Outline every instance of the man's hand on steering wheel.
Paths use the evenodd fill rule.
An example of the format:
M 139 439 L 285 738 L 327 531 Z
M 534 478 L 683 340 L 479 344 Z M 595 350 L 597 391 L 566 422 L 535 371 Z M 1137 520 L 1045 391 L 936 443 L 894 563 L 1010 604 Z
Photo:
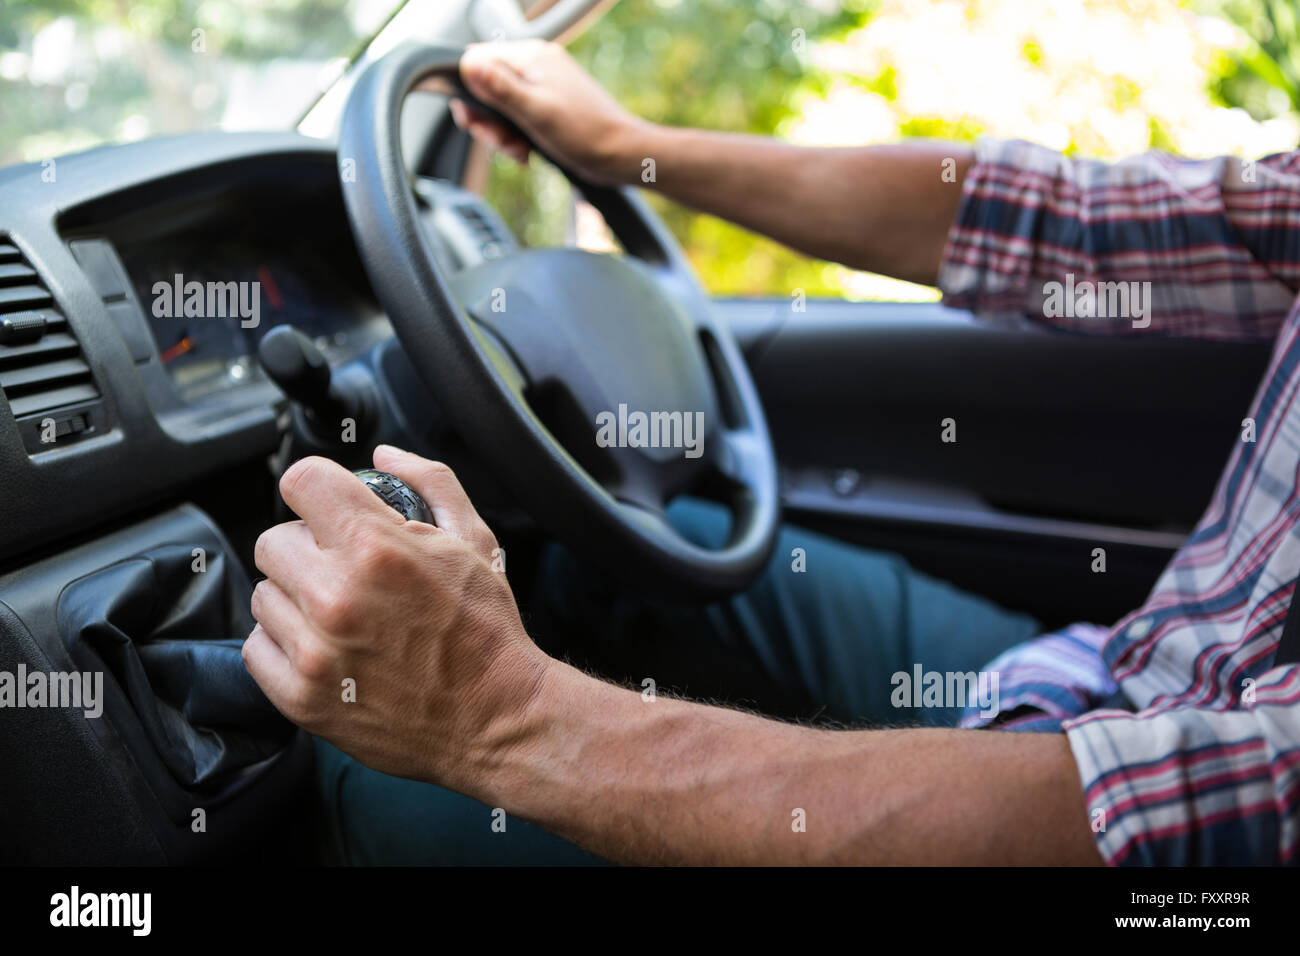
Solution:
M 562 46 L 539 39 L 468 45 L 460 62 L 460 76 L 471 93 L 506 116 L 550 157 L 594 183 L 609 185 L 633 180 L 639 167 L 628 144 L 647 123 L 628 112 L 582 69 Z M 455 122 L 481 141 L 520 162 L 527 162 L 531 144 L 505 125 L 454 99 L 451 108 Z

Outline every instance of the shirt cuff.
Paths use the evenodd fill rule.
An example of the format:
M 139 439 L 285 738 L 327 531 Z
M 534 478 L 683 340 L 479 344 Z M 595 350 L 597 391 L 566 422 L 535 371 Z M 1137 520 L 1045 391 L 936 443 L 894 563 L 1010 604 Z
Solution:
M 1034 202 L 1017 208 L 997 198 L 1006 194 L 1019 178 L 1024 180 L 1018 192 L 1032 198 L 1041 191 L 1042 176 L 1059 176 L 1065 157 L 1054 151 L 1026 141 L 980 138 L 974 145 L 975 158 L 963 181 L 961 202 L 946 240 L 938 272 L 938 285 L 946 306 L 971 312 L 981 319 L 999 324 L 1026 325 L 1025 308 L 1031 297 L 1034 257 L 1032 238 L 1038 230 L 1028 221 L 1038 213 Z
M 1255 716 L 1249 710 L 1209 711 L 1186 708 L 1159 712 L 1095 711 L 1062 723 L 1077 766 L 1087 805 L 1088 819 L 1100 854 L 1111 865 L 1241 865 L 1279 859 L 1278 798 L 1271 766 L 1274 749 Z

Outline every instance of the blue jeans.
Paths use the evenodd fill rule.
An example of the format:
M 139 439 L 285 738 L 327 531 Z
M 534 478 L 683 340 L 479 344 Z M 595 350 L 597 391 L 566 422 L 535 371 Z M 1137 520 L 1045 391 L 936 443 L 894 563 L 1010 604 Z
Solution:
M 845 726 L 955 725 L 957 708 L 892 706 L 893 675 L 920 665 L 926 671 L 976 671 L 1004 650 L 1041 632 L 1037 621 L 915 571 L 899 556 L 862 549 L 789 525 L 782 530 L 771 561 L 753 587 L 741 595 L 706 606 L 677 605 L 638 598 L 556 546 L 545 554 L 525 624 L 540 646 L 556 656 L 639 689 L 653 679 L 657 691 L 753 709 L 773 716 Z M 322 854 L 327 862 L 353 864 L 580 864 L 601 862 L 585 851 L 524 821 L 506 818 L 504 833 L 493 828 L 493 809 L 447 790 L 377 773 L 318 740 L 316 778 L 322 805 Z M 716 506 L 692 501 L 676 503 L 669 515 L 682 534 L 705 547 L 721 547 L 728 533 L 728 516 Z

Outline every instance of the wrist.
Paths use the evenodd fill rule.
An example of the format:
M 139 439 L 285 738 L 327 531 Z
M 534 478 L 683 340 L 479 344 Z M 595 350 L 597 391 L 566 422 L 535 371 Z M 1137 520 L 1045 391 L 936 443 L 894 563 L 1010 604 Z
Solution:
M 644 185 L 643 172 L 645 160 L 655 158 L 658 143 L 662 142 L 666 128 L 639 117 L 628 115 L 605 140 L 604 158 L 601 164 L 603 181 L 612 185 Z
M 491 679 L 503 688 L 501 702 L 471 736 L 455 763 L 434 776 L 434 782 L 495 805 L 513 789 L 529 756 L 545 750 L 548 730 L 553 727 L 574 677 L 594 682 L 592 678 L 542 652 L 524 635 L 527 649 L 509 664 L 497 664 L 490 668 Z

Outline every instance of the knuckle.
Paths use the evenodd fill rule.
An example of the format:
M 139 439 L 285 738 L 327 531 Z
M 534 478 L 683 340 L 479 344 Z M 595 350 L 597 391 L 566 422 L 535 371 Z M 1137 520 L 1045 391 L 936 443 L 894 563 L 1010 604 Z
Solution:
M 282 496 L 287 498 L 299 496 L 305 492 L 320 464 L 320 460 L 314 456 L 301 459 L 295 462 L 282 474 L 279 485 Z
M 344 633 L 354 630 L 358 623 L 359 613 L 356 605 L 347 595 L 339 592 L 316 596 L 310 600 L 311 615 L 319 626 L 330 633 Z
M 391 569 L 394 563 L 394 549 L 385 535 L 371 533 L 358 536 L 352 551 L 352 559 L 356 566 L 371 574 L 380 574 Z
M 259 620 L 265 608 L 266 594 L 266 580 L 258 582 L 253 588 L 250 600 L 250 607 L 254 617 Z
M 438 461 L 429 461 L 424 466 L 425 476 L 430 479 L 435 480 L 444 480 L 449 478 L 454 479 L 455 474 L 452 468 L 444 462 Z
M 328 652 L 314 643 L 303 646 L 300 651 L 295 665 L 300 674 L 309 681 L 317 682 L 327 678 L 332 671 L 332 661 Z
M 246 667 L 252 674 L 252 669 L 258 666 L 258 661 L 262 653 L 262 644 L 269 639 L 259 623 L 253 629 L 241 646 L 241 657 Z
M 475 536 L 465 542 L 459 562 L 464 573 L 471 577 L 476 577 L 489 569 L 492 559 L 491 546 L 477 536 Z
M 282 713 L 295 723 L 301 724 L 309 722 L 314 710 L 314 695 L 310 686 L 305 683 L 295 683 L 286 689 L 282 696 L 280 707 Z
M 265 572 L 266 567 L 266 563 L 270 556 L 271 542 L 271 538 L 274 528 L 270 528 L 262 532 L 255 541 L 253 554 L 254 558 L 254 564 Z
M 476 550 L 482 555 L 490 558 L 498 547 L 497 539 L 488 527 L 480 521 L 476 525 L 471 538 Z

